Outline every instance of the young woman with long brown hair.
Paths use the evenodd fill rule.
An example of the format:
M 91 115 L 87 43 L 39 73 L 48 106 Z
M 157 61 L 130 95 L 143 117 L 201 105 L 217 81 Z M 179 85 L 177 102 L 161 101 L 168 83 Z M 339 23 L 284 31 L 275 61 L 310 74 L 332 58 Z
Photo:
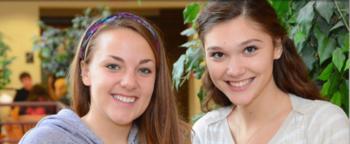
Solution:
M 179 144 L 184 143 L 186 131 L 184 126 L 178 117 L 167 64 L 164 46 L 160 36 L 155 28 L 145 19 L 130 13 L 123 12 L 99 19 L 90 26 L 83 35 L 71 66 L 70 76 L 73 95 L 73 111 L 68 109 L 61 110 L 57 115 L 50 116 L 39 122 L 37 126 L 23 137 L 20 143 L 78 143 L 101 144 L 99 143 L 114 144 L 136 144 L 140 143 L 145 144 Z
M 204 106 L 208 108 L 208 104 L 212 102 L 221 107 L 208 113 L 194 124 L 193 143 L 198 144 L 233 144 L 253 144 L 262 143 L 279 144 L 283 143 L 294 144 L 315 144 L 330 143 L 349 144 L 349 121 L 342 109 L 328 102 L 321 100 L 318 88 L 308 79 L 307 70 L 301 58 L 297 53 L 293 42 L 287 35 L 285 30 L 278 21 L 275 11 L 266 0 L 231 0 L 229 1 L 210 1 L 198 18 L 199 36 L 204 45 L 207 70 L 204 80 L 204 85 L 207 91 L 207 98 Z

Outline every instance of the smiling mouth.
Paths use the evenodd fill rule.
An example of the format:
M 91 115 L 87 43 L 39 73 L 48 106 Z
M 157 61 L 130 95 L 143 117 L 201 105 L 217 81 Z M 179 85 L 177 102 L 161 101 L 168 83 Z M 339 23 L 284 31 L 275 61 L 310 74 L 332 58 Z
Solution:
M 253 77 L 248 79 L 237 81 L 226 81 L 227 84 L 234 90 L 243 90 L 249 86 L 253 81 L 255 78 L 256 77 Z
M 112 96 L 113 98 L 114 99 L 124 103 L 130 103 L 128 104 L 133 103 L 136 101 L 136 97 L 128 97 L 130 96 L 127 97 L 119 95 L 114 95 Z

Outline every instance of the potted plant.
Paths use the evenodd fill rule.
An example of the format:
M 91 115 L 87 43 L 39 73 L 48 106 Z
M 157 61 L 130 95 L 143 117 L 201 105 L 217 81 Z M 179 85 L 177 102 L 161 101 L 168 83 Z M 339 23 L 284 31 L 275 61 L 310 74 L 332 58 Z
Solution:
M 7 55 L 9 50 L 10 50 L 9 46 L 6 44 L 5 43 L 3 40 L 2 34 L 0 34 L 0 90 L 5 88 L 7 84 L 11 83 L 10 82 L 11 70 L 10 71 L 9 66 L 14 59 L 14 57 L 10 57 Z

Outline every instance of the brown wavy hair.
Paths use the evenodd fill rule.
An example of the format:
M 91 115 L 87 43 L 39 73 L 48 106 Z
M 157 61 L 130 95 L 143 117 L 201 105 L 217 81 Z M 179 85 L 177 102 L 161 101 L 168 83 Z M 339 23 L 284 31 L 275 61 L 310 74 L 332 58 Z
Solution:
M 188 128 L 187 124 L 179 119 L 175 101 L 175 96 L 173 90 L 164 47 L 163 42 L 156 27 L 150 23 L 153 27 L 152 28 L 157 34 L 158 43 L 154 41 L 152 34 L 144 25 L 129 19 L 120 19 L 106 25 L 102 30 L 97 31 L 88 43 L 87 48 L 86 58 L 83 62 L 88 64 L 94 52 L 94 45 L 96 38 L 102 32 L 118 28 L 128 28 L 140 34 L 149 43 L 156 58 L 156 77 L 154 89 L 150 102 L 144 113 L 133 122 L 139 127 L 138 134 L 140 144 L 141 143 L 156 144 L 181 144 L 188 140 Z M 81 76 L 81 61 L 79 55 L 83 37 L 87 33 L 85 32 L 81 39 L 71 66 L 69 78 L 70 78 L 71 89 L 73 97 L 73 102 L 72 106 L 74 111 L 81 117 L 87 114 L 90 108 L 90 103 L 91 99 L 89 87 L 83 84 Z M 158 44 L 159 48 L 156 48 Z
M 255 22 L 268 34 L 274 39 L 280 39 L 282 44 L 283 50 L 281 57 L 273 62 L 273 78 L 278 88 L 284 92 L 294 94 L 297 96 L 312 100 L 317 99 L 321 99 L 319 90 L 315 84 L 309 79 L 307 69 L 303 61 L 297 52 L 293 41 L 288 36 L 286 31 L 278 20 L 276 13 L 270 4 L 265 0 L 231 0 L 227 1 L 210 1 L 200 14 L 197 20 L 199 36 L 203 43 L 204 44 L 206 33 L 218 24 L 231 20 L 240 16 L 243 16 Z M 210 101 L 220 106 L 225 106 L 232 105 L 232 103 L 213 83 L 207 71 L 206 71 L 203 78 L 204 87 L 207 92 L 207 95 L 203 103 L 203 111 L 210 111 Z

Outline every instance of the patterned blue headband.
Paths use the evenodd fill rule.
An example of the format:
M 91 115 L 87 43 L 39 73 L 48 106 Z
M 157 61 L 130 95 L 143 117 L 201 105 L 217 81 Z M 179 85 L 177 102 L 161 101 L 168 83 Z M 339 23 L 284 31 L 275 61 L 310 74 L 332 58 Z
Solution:
M 88 49 L 87 46 L 90 40 L 98 30 L 108 26 L 106 25 L 117 20 L 126 19 L 132 20 L 142 25 L 146 28 L 147 28 L 150 33 L 152 34 L 154 41 L 156 44 L 156 50 L 159 51 L 160 46 L 156 31 L 152 28 L 151 24 L 149 23 L 144 19 L 138 16 L 131 13 L 125 12 L 120 12 L 122 13 L 117 13 L 113 15 L 103 18 L 102 18 L 98 20 L 89 27 L 86 32 L 82 41 L 79 54 L 80 60 L 85 60 Z

